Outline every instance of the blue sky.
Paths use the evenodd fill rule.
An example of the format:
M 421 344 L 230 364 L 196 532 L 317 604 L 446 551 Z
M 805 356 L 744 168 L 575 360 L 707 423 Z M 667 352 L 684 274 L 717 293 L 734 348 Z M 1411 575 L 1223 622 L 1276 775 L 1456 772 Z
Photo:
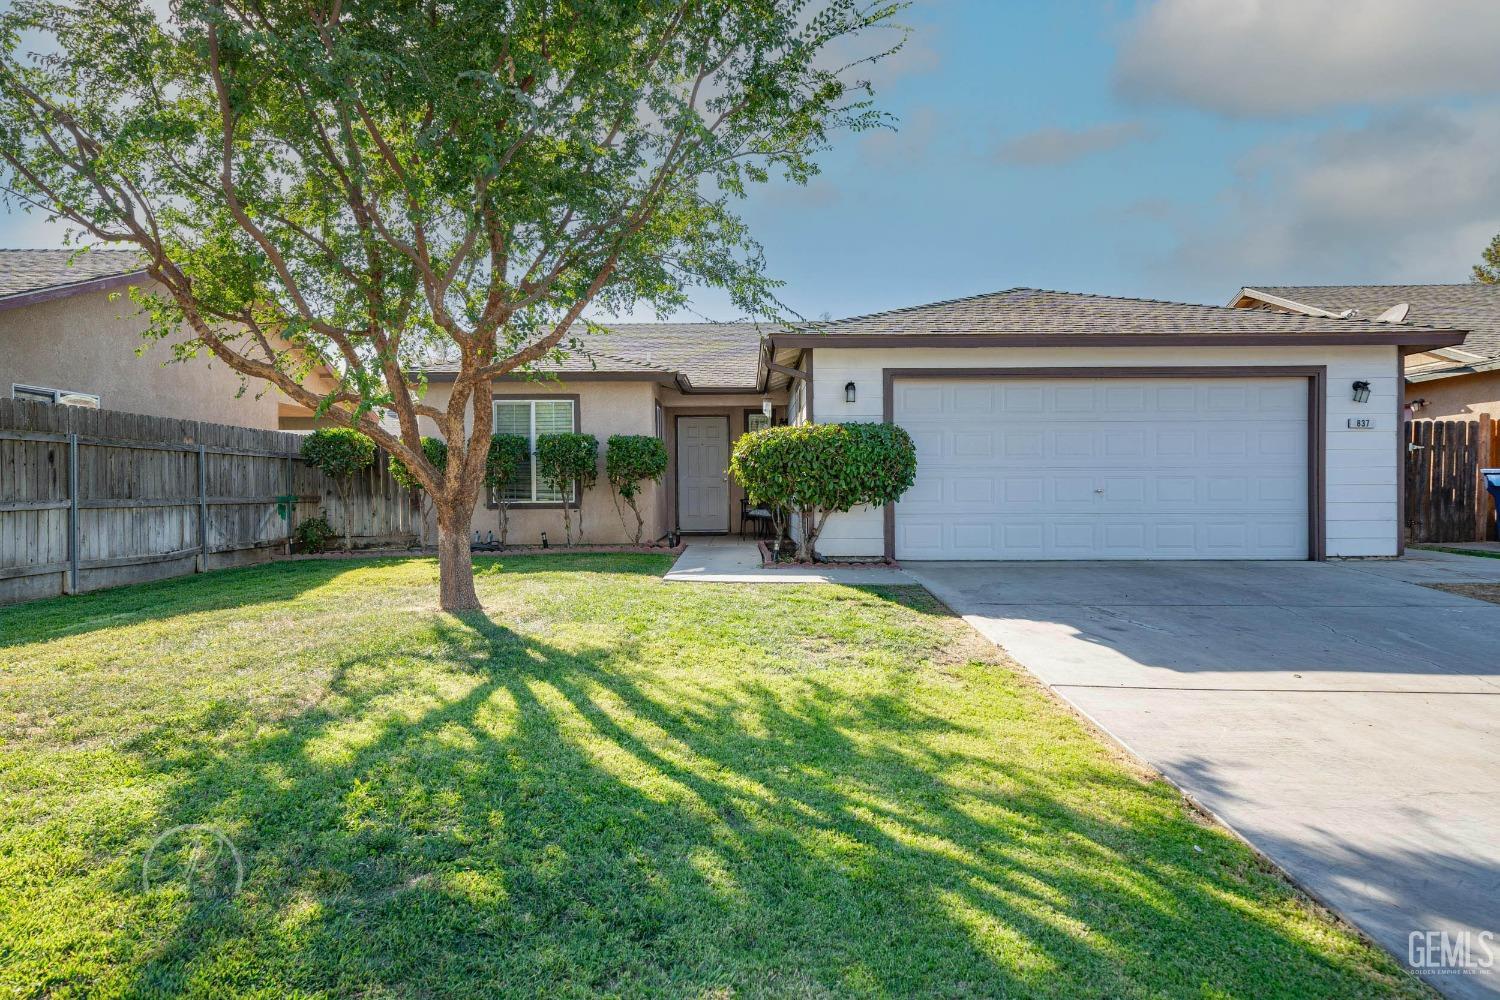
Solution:
M 913 29 L 906 50 L 875 72 L 880 104 L 900 117 L 899 132 L 838 136 L 821 175 L 805 188 L 779 183 L 754 191 L 742 207 L 790 306 L 808 317 L 849 315 L 1020 285 L 1222 304 L 1241 283 L 1462 281 L 1500 221 L 1500 4 L 1487 0 L 1145 0 L 1134 3 L 1024 0 L 919 0 L 902 18 Z M 3 246 L 57 246 L 58 233 L 35 219 L 3 217 Z M 695 301 L 696 313 L 714 319 L 736 318 L 723 297 L 707 291 Z

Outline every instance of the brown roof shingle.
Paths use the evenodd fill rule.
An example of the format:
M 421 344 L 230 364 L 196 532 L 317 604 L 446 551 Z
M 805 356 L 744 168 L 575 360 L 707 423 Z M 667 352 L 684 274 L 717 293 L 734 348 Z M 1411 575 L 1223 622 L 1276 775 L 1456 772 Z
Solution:
M 1403 302 L 1411 305 L 1405 322 L 1431 326 L 1452 327 L 1471 331 L 1459 349 L 1488 358 L 1500 358 L 1500 286 L 1469 282 L 1460 284 L 1278 286 L 1257 285 L 1247 286 L 1248 290 L 1265 292 L 1306 305 L 1334 312 L 1357 308 L 1359 319 L 1371 320 L 1389 308 Z
M 103 278 L 132 274 L 142 270 L 139 256 L 133 251 L 119 250 L 92 250 L 81 253 L 71 250 L 32 250 L 0 249 L 0 299 L 81 284 Z

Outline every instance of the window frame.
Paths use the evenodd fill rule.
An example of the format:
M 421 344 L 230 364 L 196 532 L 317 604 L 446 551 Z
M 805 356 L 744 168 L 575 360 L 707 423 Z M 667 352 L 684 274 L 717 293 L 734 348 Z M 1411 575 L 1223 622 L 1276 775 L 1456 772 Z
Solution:
M 531 403 L 531 425 L 532 433 L 529 437 L 532 454 L 532 497 L 536 496 L 538 483 L 534 459 L 536 418 L 535 403 L 565 401 L 571 403 L 572 417 L 572 432 L 578 434 L 581 422 L 581 400 L 578 394 L 555 393 L 544 395 L 520 394 L 492 394 L 492 427 L 498 403 Z M 524 508 L 537 510 L 571 508 L 577 509 L 581 504 L 581 490 L 575 482 L 572 499 L 564 501 L 548 500 L 513 500 L 505 502 L 508 509 Z M 488 509 L 499 510 L 498 490 L 489 487 L 486 491 L 485 504 Z
M 50 395 L 50 399 L 46 401 L 48 405 L 78 405 L 61 403 L 60 398 L 65 395 L 73 395 L 91 398 L 94 402 L 94 409 L 102 409 L 102 398 L 99 394 L 78 390 L 54 388 L 23 383 L 12 383 L 11 399 L 22 399 L 33 402 L 43 402 L 35 397 L 45 394 Z
M 774 410 L 772 415 L 766 415 L 761 409 L 746 409 L 744 412 L 744 433 L 750 433 L 757 429 L 752 426 L 752 422 L 758 418 L 765 421 L 764 427 L 767 428 L 774 426 Z

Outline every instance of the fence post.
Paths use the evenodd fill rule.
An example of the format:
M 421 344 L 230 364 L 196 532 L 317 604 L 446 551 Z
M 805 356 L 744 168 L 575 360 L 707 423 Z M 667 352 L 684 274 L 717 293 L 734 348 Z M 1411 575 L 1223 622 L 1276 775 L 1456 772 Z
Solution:
M 199 554 L 196 561 L 197 572 L 205 572 L 207 568 L 208 543 L 207 500 L 206 448 L 201 443 L 198 447 L 197 469 L 198 475 L 198 515 Z
M 69 532 L 69 564 L 67 593 L 77 594 L 79 590 L 80 538 L 79 509 L 79 435 L 71 432 L 68 436 L 68 487 L 70 503 L 68 528 Z
M 1473 471 L 1475 482 L 1476 540 L 1483 541 L 1490 540 L 1493 502 L 1488 492 L 1485 477 L 1478 471 L 1489 463 L 1493 446 L 1494 425 L 1489 414 L 1484 413 L 1479 416 L 1475 467 Z

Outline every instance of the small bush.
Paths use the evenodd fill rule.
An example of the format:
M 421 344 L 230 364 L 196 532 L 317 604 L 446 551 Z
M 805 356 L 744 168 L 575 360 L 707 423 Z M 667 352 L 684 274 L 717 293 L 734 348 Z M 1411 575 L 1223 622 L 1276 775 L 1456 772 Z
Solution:
M 292 541 L 297 551 L 305 553 L 316 553 L 324 551 L 330 541 L 336 537 L 336 533 L 324 516 L 320 515 L 302 520 L 297 524 L 292 533 Z
M 536 457 L 538 471 L 546 485 L 564 495 L 563 508 L 566 544 L 572 545 L 570 508 L 571 496 L 576 486 L 580 494 L 579 511 L 579 542 L 583 540 L 583 526 L 581 492 L 594 486 L 598 475 L 598 440 L 593 435 L 578 433 L 539 434 L 536 446 Z
M 632 435 L 613 435 L 608 439 L 605 463 L 606 478 L 619 498 L 623 498 L 634 514 L 637 522 L 634 538 L 635 544 L 640 545 L 644 522 L 636 503 L 643 482 L 660 480 L 668 467 L 668 454 L 664 443 L 654 436 Z
M 528 456 L 529 440 L 523 435 L 499 433 L 492 435 L 486 458 L 484 486 L 493 491 L 499 516 L 500 542 L 502 547 L 507 543 L 508 527 L 508 503 L 503 494 L 503 488 Z
M 913 484 L 916 472 L 915 447 L 908 433 L 892 423 L 848 423 L 774 427 L 744 435 L 737 441 L 731 460 L 731 471 L 753 504 L 796 511 L 802 524 L 798 558 L 817 560 L 816 543 L 829 515 L 863 505 L 879 506 L 897 501 Z
M 302 442 L 301 455 L 306 462 L 333 480 L 343 506 L 345 549 L 352 548 L 350 497 L 353 476 L 367 469 L 373 464 L 376 450 L 373 440 L 357 430 L 347 427 L 317 429 Z
M 415 477 L 402 459 L 395 455 L 390 455 L 388 468 L 393 478 L 403 488 L 413 491 L 423 491 L 422 483 Z M 442 439 L 431 437 L 422 437 L 421 442 L 422 450 L 428 461 L 440 471 L 446 470 L 448 451 L 446 443 Z

